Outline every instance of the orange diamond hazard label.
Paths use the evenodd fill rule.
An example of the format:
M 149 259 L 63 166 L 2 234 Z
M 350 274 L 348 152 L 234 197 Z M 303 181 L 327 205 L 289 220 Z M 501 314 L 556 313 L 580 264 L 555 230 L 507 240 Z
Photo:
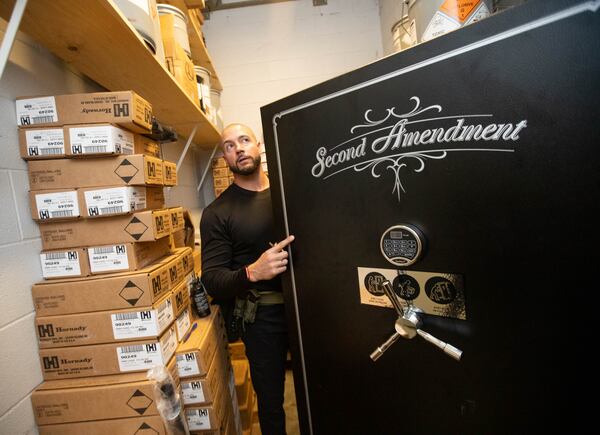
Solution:
M 460 22 L 464 22 L 465 20 L 471 13 L 481 2 L 481 0 L 445 0 L 443 4 L 440 6 L 439 10 L 443 12 L 447 15 L 460 21 Z

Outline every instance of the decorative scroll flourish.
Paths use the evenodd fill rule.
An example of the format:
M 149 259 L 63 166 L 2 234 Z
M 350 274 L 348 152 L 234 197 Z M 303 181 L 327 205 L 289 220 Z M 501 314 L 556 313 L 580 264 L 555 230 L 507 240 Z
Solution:
M 400 177 L 400 172 L 402 168 L 408 167 L 408 162 L 401 162 L 404 160 L 414 159 L 418 162 L 418 166 L 413 169 L 413 172 L 417 173 L 422 171 L 425 167 L 425 159 L 434 159 L 438 160 L 446 157 L 447 153 L 445 150 L 430 152 L 420 152 L 390 156 L 386 156 L 379 159 L 354 166 L 354 171 L 359 172 L 371 168 L 371 174 L 374 178 L 378 178 L 382 175 L 376 172 L 379 165 L 383 163 L 390 163 L 384 168 L 391 170 L 394 174 L 395 178 L 394 187 L 391 193 L 396 193 L 399 201 L 400 201 L 400 189 L 404 193 L 406 193 Z
M 437 110 L 438 114 L 443 108 L 439 105 L 433 105 L 423 108 L 421 107 L 421 103 L 419 97 L 414 96 L 409 99 L 415 102 L 415 107 L 407 113 L 399 115 L 395 113 L 396 108 L 394 107 L 386 109 L 386 115 L 381 120 L 373 120 L 368 117 L 373 111 L 373 109 L 369 109 L 365 111 L 364 116 L 366 124 L 361 124 L 354 126 L 350 129 L 350 133 L 354 133 L 358 128 L 368 128 L 380 125 L 387 121 L 391 117 L 402 119 L 408 118 L 422 114 L 430 110 Z

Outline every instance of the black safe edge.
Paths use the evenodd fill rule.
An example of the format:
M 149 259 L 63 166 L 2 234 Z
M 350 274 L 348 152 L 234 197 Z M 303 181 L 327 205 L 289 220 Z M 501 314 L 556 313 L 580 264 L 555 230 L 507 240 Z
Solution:
M 545 390 L 551 368 L 557 370 L 567 357 L 559 354 L 544 368 L 533 369 L 535 348 L 546 357 L 546 346 L 560 345 L 574 352 L 564 331 L 553 336 L 544 330 L 558 313 L 559 289 L 549 277 L 557 267 L 547 248 L 554 246 L 542 235 L 555 229 L 558 222 L 575 229 L 575 235 L 562 244 L 572 258 L 562 272 L 578 275 L 573 281 L 583 286 L 589 275 L 578 271 L 590 266 L 583 233 L 593 231 L 592 217 L 585 216 L 598 196 L 599 166 L 591 148 L 598 138 L 599 1 L 532 1 L 261 108 L 276 222 L 280 235 L 295 234 L 288 273 L 283 276 L 301 433 L 433 433 L 443 429 L 445 433 L 522 433 L 546 423 L 561 426 L 572 414 L 557 411 L 569 401 L 560 386 Z M 329 174 L 332 182 L 317 184 L 306 171 L 316 167 L 315 150 L 320 146 L 342 145 L 352 127 L 382 119 L 385 109 L 400 106 L 406 111 L 440 105 L 444 114 L 488 113 L 517 127 L 523 120 L 515 147 L 496 147 L 507 155 L 490 162 L 481 154 L 458 158 L 454 152 L 438 162 L 427 160 L 423 170 L 430 179 L 410 171 L 392 193 L 383 169 L 378 180 L 368 179 L 377 190 L 366 185 L 367 175 Z M 354 239 L 379 223 L 378 235 L 391 224 L 414 223 L 424 231 L 430 245 L 421 260 L 401 271 L 455 273 L 464 277 L 467 320 L 431 318 L 430 328 L 464 348 L 466 357 L 455 365 L 423 343 L 399 341 L 375 363 L 367 355 L 393 331 L 393 312 L 357 302 L 355 276 L 349 279 L 346 272 L 357 267 L 392 268 L 376 250 L 364 255 L 365 243 L 348 241 L 334 231 L 352 230 Z M 390 405 L 388 399 L 403 389 L 394 372 L 399 364 L 408 366 L 420 387 L 408 395 L 421 404 Z M 460 239 L 445 244 L 444 234 L 450 234 L 446 221 L 458 220 L 466 249 L 473 247 L 482 252 L 462 255 L 453 251 Z M 340 332 L 346 311 L 370 326 L 364 337 L 358 328 L 348 332 L 353 340 L 326 331 Z M 539 273 L 539 282 L 552 299 L 542 301 L 533 296 L 534 279 L 518 275 Z M 484 273 L 497 277 L 503 269 L 511 276 L 511 286 L 496 282 L 484 283 Z M 486 235 L 494 231 L 509 241 L 523 243 L 520 252 L 507 252 L 512 248 Z M 323 370 L 339 370 L 358 389 L 350 390 L 332 373 L 322 375 Z M 424 376 L 418 368 L 450 373 L 439 378 Z M 336 260 L 320 270 L 308 257 L 326 261 L 333 256 Z M 320 284 L 313 277 L 333 269 L 331 280 Z M 553 148 L 565 142 L 576 146 L 570 154 Z M 508 310 L 517 303 L 526 313 L 527 320 Z M 334 175 L 355 195 L 335 188 Z M 387 220 L 368 208 L 380 206 L 383 215 L 398 216 Z M 477 374 L 488 369 L 496 374 L 498 381 Z M 312 207 L 345 211 L 341 217 L 333 211 L 315 212 Z M 337 285 L 346 290 L 338 309 Z M 549 185 L 546 197 L 534 177 Z M 323 353 L 322 358 L 339 366 L 321 364 L 315 350 Z M 360 401 L 381 398 L 378 408 Z M 357 229 L 348 221 L 366 216 Z M 438 399 L 434 381 L 445 389 Z M 422 412 L 421 407 L 437 407 L 439 412 Z M 498 218 L 493 221 L 485 209 L 492 208 Z M 496 325 L 508 319 L 505 333 Z M 378 421 L 373 413 L 376 408 L 384 413 Z M 321 293 L 319 297 L 309 296 L 309 288 Z M 323 410 L 327 394 L 331 395 L 327 411 Z M 466 72 L 472 74 L 468 80 L 456 76 Z M 458 182 L 448 187 L 450 173 Z M 461 200 L 461 206 L 454 206 L 449 199 Z M 318 242 L 306 243 L 310 233 Z M 481 234 L 472 232 L 471 226 L 480 227 Z M 450 410 L 439 410 L 450 401 Z M 573 213 L 561 212 L 562 204 Z M 319 224 L 330 231 L 321 234 Z M 470 92 L 465 81 L 475 84 Z M 433 219 L 437 207 L 442 215 Z M 329 249 L 328 257 L 317 253 Z M 362 115 L 371 108 L 371 118 Z M 469 176 L 479 185 L 469 185 Z M 346 204 L 355 199 L 354 209 Z M 338 218 L 339 225 L 327 225 Z M 498 297 L 507 291 L 507 300 Z M 317 305 L 330 304 L 330 310 Z M 347 246 L 336 246 L 342 239 Z M 495 250 L 484 247 L 494 243 Z M 418 357 L 420 365 L 409 358 Z M 419 418 L 411 423 L 409 415 Z

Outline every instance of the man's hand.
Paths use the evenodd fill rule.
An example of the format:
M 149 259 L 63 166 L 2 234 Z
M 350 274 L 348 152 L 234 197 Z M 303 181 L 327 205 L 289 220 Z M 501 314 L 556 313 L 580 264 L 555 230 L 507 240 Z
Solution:
M 289 237 L 275 244 L 264 252 L 258 259 L 258 260 L 247 267 L 248 277 L 251 282 L 255 282 L 263 280 L 269 280 L 286 271 L 288 262 L 288 252 L 284 250 L 295 238 L 292 234 Z

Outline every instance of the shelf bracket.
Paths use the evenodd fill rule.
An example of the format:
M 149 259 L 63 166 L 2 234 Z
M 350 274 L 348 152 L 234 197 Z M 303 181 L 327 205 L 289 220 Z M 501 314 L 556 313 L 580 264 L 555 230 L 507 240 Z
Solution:
M 198 127 L 201 124 L 195 124 L 194 128 L 188 138 L 187 142 L 177 163 L 176 168 L 176 172 L 178 173 L 180 167 L 186 155 L 194 137 Z
M 207 163 L 200 181 L 197 187 L 197 192 L 199 192 L 204 182 L 209 169 L 212 167 L 212 161 L 215 155 L 218 148 L 219 148 L 219 144 L 216 144 L 212 151 Z
M 5 35 L 0 46 L 0 79 L 2 76 L 5 68 L 20 24 L 22 18 L 27 4 L 27 0 L 17 0 L 13 9 L 10 20 L 6 29 Z

